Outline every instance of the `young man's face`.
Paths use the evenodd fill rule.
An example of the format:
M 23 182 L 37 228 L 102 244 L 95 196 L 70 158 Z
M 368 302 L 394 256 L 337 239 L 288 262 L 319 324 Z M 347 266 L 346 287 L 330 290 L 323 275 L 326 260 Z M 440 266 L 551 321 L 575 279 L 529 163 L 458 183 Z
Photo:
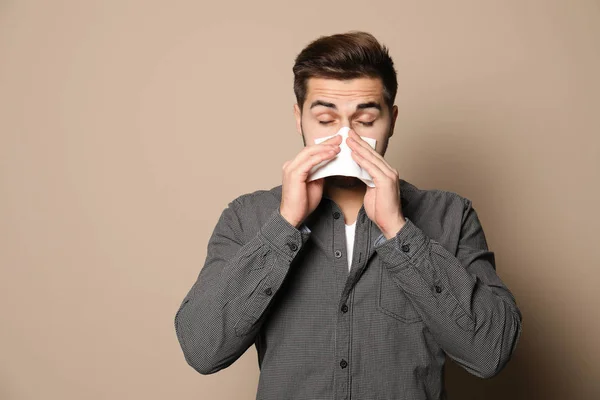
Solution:
M 310 78 L 307 82 L 307 90 L 306 99 L 301 113 L 298 103 L 294 105 L 294 109 L 298 133 L 302 135 L 305 146 L 314 145 L 315 139 L 336 134 L 341 127 L 346 126 L 352 128 L 358 135 L 376 139 L 376 151 L 383 156 L 387 148 L 389 138 L 392 134 L 397 114 L 397 106 L 393 106 L 391 116 L 383 96 L 383 86 L 380 78 L 366 78 L 362 77 L 350 80 L 340 80 L 320 78 Z

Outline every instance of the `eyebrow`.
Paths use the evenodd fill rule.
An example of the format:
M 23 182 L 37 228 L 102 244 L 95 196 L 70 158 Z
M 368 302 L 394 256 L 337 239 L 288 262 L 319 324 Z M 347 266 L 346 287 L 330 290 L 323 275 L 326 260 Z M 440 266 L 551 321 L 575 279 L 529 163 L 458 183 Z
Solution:
M 373 101 L 365 103 L 361 103 L 357 105 L 356 110 L 360 110 L 370 108 L 374 108 L 380 111 L 381 111 L 382 107 L 381 106 L 378 102 Z M 321 100 L 317 100 L 311 103 L 310 109 L 311 109 L 317 106 L 323 106 L 337 110 L 337 106 L 333 103 L 327 102 Z

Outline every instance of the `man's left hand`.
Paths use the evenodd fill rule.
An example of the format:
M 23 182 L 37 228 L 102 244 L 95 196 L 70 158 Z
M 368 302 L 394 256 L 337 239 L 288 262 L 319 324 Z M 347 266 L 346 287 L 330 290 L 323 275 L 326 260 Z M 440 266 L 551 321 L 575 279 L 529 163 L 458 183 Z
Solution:
M 351 151 L 352 158 L 363 168 L 369 173 L 373 180 L 375 187 L 371 187 L 367 185 L 364 201 L 364 207 L 368 217 L 375 222 L 381 231 L 387 239 L 394 237 L 406 222 L 401 208 L 399 180 L 399 172 L 388 164 L 381 155 L 377 152 L 352 129 L 348 133 L 347 143 Z

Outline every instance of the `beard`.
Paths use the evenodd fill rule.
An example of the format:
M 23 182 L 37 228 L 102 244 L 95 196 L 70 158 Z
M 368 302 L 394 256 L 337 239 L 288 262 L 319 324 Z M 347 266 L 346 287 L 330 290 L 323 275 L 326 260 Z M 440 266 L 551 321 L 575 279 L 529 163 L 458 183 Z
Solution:
M 361 185 L 366 185 L 363 181 L 358 178 L 350 176 L 335 175 L 333 176 L 325 177 L 325 182 L 327 186 L 347 189 L 351 189 L 359 187 Z

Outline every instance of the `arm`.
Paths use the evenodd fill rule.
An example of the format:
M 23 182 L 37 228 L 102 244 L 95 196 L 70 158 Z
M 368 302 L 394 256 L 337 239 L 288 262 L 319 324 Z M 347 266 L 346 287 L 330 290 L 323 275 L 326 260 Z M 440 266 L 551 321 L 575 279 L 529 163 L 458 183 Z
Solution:
M 241 204 L 236 199 L 223 211 L 208 242 L 206 260 L 195 282 L 183 300 L 175 316 L 174 323 L 177 337 L 188 364 L 201 374 L 211 374 L 229 366 L 242 355 L 253 342 L 256 334 L 264 321 L 262 317 L 288 272 L 291 263 L 309 237 L 311 231 L 303 225 L 299 230 L 281 216 L 279 209 L 275 210 L 264 224 L 247 243 L 242 243 Z
M 469 199 L 465 199 L 457 254 L 453 255 L 439 243 L 425 235 L 423 231 L 407 218 L 406 223 L 393 238 L 387 239 L 382 235 L 376 240 L 375 249 L 382 258 L 384 267 L 389 270 L 400 290 L 404 290 L 443 350 L 454 360 L 469 372 L 481 378 L 489 378 L 499 373 L 510 358 L 520 337 L 522 316 L 511 293 L 496 274 L 494 253 L 488 249 L 484 233 L 476 212 Z

